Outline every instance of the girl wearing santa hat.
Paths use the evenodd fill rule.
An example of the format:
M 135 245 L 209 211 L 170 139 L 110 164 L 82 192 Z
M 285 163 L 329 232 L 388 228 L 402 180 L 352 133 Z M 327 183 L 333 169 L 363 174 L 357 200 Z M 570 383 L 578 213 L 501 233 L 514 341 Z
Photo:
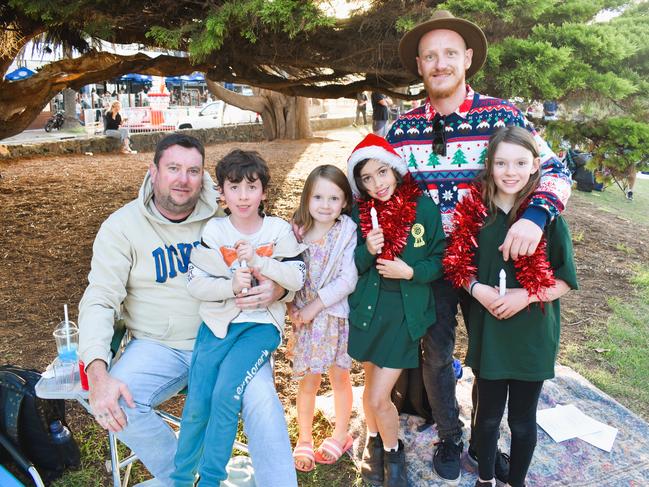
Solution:
M 369 484 L 396 487 L 407 486 L 404 446 L 398 438 L 398 413 L 391 399 L 391 392 L 403 368 L 416 368 L 419 364 L 419 340 L 435 322 L 435 305 L 430 283 L 442 276 L 442 258 L 445 242 L 439 210 L 433 201 L 421 191 L 409 174 L 406 164 L 386 140 L 370 133 L 354 150 L 348 161 L 348 176 L 356 201 L 351 216 L 358 225 L 358 239 L 354 257 L 359 276 L 357 288 L 349 297 L 350 313 L 349 318 L 350 326 L 348 348 L 349 355 L 363 364 L 365 375 L 363 404 L 369 439 L 363 455 L 361 474 Z

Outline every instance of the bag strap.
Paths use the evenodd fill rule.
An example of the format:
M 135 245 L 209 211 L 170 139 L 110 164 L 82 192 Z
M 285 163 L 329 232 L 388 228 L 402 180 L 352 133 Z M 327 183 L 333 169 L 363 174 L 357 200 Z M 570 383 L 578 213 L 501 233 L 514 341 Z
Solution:
M 20 410 L 25 393 L 26 382 L 23 378 L 16 374 L 6 370 L 0 370 L 0 384 L 5 394 L 5 400 L 3 406 L 3 420 L 6 430 L 7 435 L 12 439 L 15 445 L 19 446 L 18 423 Z

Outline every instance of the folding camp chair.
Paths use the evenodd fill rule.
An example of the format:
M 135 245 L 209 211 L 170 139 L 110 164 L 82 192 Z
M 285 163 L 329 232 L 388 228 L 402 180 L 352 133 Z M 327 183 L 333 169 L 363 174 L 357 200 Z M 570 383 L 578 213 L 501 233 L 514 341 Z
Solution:
M 133 452 L 124 459 L 120 459 L 117 446 L 118 438 L 114 433 L 108 432 L 111 459 L 106 461 L 106 467 L 108 471 L 112 473 L 114 487 L 127 487 L 133 462 L 139 459 Z M 116 326 L 111 345 L 111 351 L 113 354 L 113 361 L 118 360 L 119 356 L 130 339 L 130 335 L 120 321 Z M 174 415 L 156 408 L 155 412 L 165 421 L 169 424 L 178 428 L 180 427 L 180 418 Z M 235 441 L 234 448 L 243 452 L 248 453 L 248 449 L 247 445 L 239 441 Z M 178 393 L 183 395 L 186 394 L 186 389 Z M 124 469 L 123 478 L 121 473 Z
M 18 466 L 30 475 L 32 478 L 36 487 L 43 487 L 46 486 L 32 462 L 21 454 L 10 440 L 1 433 L 0 434 L 0 446 L 7 450 Z M 24 485 L 17 480 L 7 471 L 0 466 L 0 485 L 7 487 L 21 486 Z

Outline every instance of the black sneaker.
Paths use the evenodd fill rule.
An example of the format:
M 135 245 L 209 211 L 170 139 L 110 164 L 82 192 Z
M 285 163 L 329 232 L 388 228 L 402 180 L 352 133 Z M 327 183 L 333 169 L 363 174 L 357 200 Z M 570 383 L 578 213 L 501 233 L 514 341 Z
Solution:
M 494 483 L 490 482 L 483 482 L 478 479 L 474 485 L 474 487 L 494 487 L 495 485 Z
M 633 200 L 633 191 L 628 190 L 626 193 L 626 198 L 631 201 Z
M 510 459 L 509 454 L 503 453 L 499 448 L 496 453 L 495 462 L 495 475 L 496 479 L 503 483 L 507 483 L 509 478 L 509 473 Z M 477 467 L 478 461 L 477 452 L 469 448 L 467 452 L 467 457 L 472 464 Z
M 451 440 L 442 440 L 436 444 L 436 448 L 433 455 L 433 470 L 435 474 L 449 485 L 458 486 L 461 478 L 460 463 L 460 458 L 463 448 L 463 443 L 456 444 Z

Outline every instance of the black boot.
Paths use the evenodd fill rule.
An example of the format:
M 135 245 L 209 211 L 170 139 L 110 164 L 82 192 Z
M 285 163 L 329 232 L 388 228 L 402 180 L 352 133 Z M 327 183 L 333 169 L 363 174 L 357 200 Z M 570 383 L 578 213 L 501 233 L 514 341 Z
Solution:
M 361 476 L 366 483 L 375 486 L 379 486 L 383 485 L 384 476 L 383 457 L 383 443 L 379 433 L 376 437 L 369 437 L 366 447 L 363 454 L 361 469 Z
M 403 442 L 399 439 L 397 451 L 384 451 L 384 487 L 407 487 L 407 474 L 405 460 L 405 454 Z

